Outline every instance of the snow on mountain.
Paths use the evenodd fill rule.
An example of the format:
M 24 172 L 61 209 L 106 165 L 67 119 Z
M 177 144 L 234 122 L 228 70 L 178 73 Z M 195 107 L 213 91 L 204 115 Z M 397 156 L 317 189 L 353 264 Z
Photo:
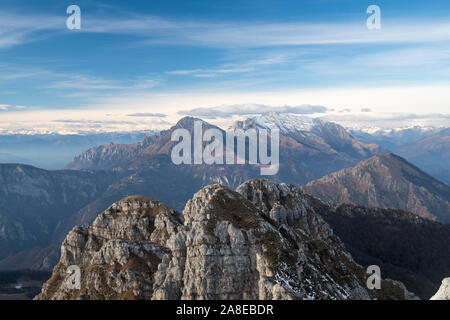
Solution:
M 445 128 L 441 127 L 419 126 L 415 125 L 415 126 L 404 127 L 398 128 L 382 129 L 377 127 L 365 127 L 357 128 L 359 127 L 346 128 L 350 133 L 359 138 L 367 139 L 374 143 L 388 141 L 393 144 L 398 145 L 424 138 L 437 133 Z
M 305 116 L 300 116 L 291 114 L 275 113 L 271 112 L 260 116 L 255 118 L 255 123 L 259 128 L 263 128 L 271 130 L 275 129 L 279 129 L 282 134 L 287 134 L 291 132 L 301 131 L 305 131 L 310 132 L 315 126 L 319 126 L 324 123 L 319 119 L 312 118 Z

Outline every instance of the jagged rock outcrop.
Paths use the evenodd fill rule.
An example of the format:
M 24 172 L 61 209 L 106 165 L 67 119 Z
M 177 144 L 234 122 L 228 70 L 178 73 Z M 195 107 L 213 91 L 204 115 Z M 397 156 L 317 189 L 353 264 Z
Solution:
M 113 205 L 97 217 L 90 228 L 76 227 L 68 234 L 61 247 L 61 258 L 54 270 L 52 277 L 43 287 L 42 292 L 37 298 L 48 299 L 124 299 L 138 297 L 145 299 L 150 299 L 153 291 L 153 275 L 167 250 L 165 246 L 168 239 L 182 224 L 182 218 L 180 214 L 157 201 L 141 197 L 129 197 Z M 80 267 L 82 279 L 80 290 L 70 290 L 65 281 L 69 275 L 65 272 L 71 264 Z
M 275 184 L 262 180 L 252 180 L 241 185 L 237 190 L 245 197 L 256 204 L 270 218 L 291 228 L 298 225 L 297 230 L 303 232 L 309 232 L 309 236 L 318 237 L 322 234 L 327 234 L 326 230 L 318 233 L 310 226 L 331 226 L 335 235 L 345 243 L 346 248 L 357 262 L 364 266 L 377 265 L 381 268 L 383 276 L 399 280 L 406 284 L 408 288 L 424 299 L 428 299 L 438 288 L 442 278 L 448 275 L 450 271 L 450 249 L 447 245 L 450 241 L 450 226 L 418 217 L 412 213 L 399 210 L 390 209 L 368 208 L 346 204 L 338 206 L 328 206 L 315 198 L 304 193 L 302 189 L 287 184 Z M 328 224 L 319 223 L 323 218 Z
M 99 216 L 89 228 L 75 227 L 68 235 L 61 248 L 62 256 L 51 277 L 36 299 L 374 299 L 404 299 L 412 297 L 401 284 L 390 280 L 382 280 L 382 290 L 367 290 L 365 270 L 355 262 L 328 225 L 311 206 L 309 197 L 303 199 L 295 187 L 284 184 L 275 184 L 260 180 L 253 180 L 239 187 L 237 192 L 220 185 L 214 185 L 203 188 L 187 203 L 182 215 L 157 201 L 139 197 L 127 198 L 113 205 Z M 81 289 L 71 291 L 66 284 L 67 277 L 66 270 L 72 264 L 81 268 Z
M 344 265 L 340 266 L 349 278 L 344 281 L 336 278 L 325 270 L 319 260 L 314 257 L 314 253 L 308 251 L 307 245 L 302 243 L 292 236 L 289 229 L 279 229 L 279 225 L 260 213 L 257 207 L 237 193 L 218 185 L 213 185 L 203 189 L 189 201 L 183 213 L 185 217 L 185 225 L 183 231 L 175 237 L 171 249 L 177 253 L 165 268 L 158 271 L 164 275 L 157 283 L 154 299 L 259 299 L 332 298 L 336 299 L 357 298 L 369 298 L 369 294 L 351 273 Z M 174 285 L 174 274 L 183 275 Z M 324 235 L 332 231 L 326 228 Z M 166 268 L 173 271 L 167 274 Z M 166 293 L 176 293 L 171 296 Z
M 434 296 L 429 299 L 432 300 L 450 300 L 450 278 L 445 278 L 444 280 L 443 278 L 442 284 L 438 291 Z
M 335 209 L 326 205 L 317 199 L 306 194 L 298 187 L 283 183 L 277 184 L 261 179 L 255 179 L 247 182 L 238 187 L 237 191 L 257 206 L 264 214 L 282 225 L 282 229 L 294 230 L 296 236 L 303 234 L 303 239 L 298 239 L 303 243 L 309 243 L 308 248 L 312 256 L 319 257 L 321 262 L 326 261 L 339 261 L 344 262 L 342 270 L 336 269 L 334 275 L 339 278 L 339 275 L 347 275 L 346 265 L 351 267 L 354 275 L 362 282 L 367 277 L 359 267 L 354 267 L 355 263 L 341 241 L 335 234 L 330 225 L 323 220 L 322 216 L 333 215 Z M 382 281 L 382 291 L 369 291 L 371 298 L 382 299 L 419 299 L 416 295 L 408 291 L 401 281 L 386 279 Z

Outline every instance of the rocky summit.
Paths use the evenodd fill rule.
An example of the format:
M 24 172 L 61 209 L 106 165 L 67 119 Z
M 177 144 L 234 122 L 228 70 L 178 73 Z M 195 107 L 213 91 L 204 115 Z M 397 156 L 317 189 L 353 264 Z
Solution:
M 187 203 L 181 215 L 158 201 L 142 197 L 130 197 L 116 203 L 98 216 L 90 227 L 75 227 L 67 236 L 61 247 L 61 259 L 54 269 L 52 277 L 44 285 L 36 299 L 243 299 L 408 299 L 415 297 L 399 281 L 382 280 L 381 290 L 368 290 L 366 286 L 367 276 L 365 270 L 353 260 L 331 228 L 322 218 L 314 205 L 315 198 L 304 195 L 295 187 L 285 184 L 276 184 L 261 180 L 253 180 L 243 184 L 235 191 L 220 185 L 211 185 L 200 190 Z M 77 265 L 81 272 L 80 286 L 72 290 L 69 283 L 68 267 Z
M 450 278 L 445 278 L 442 282 L 442 284 L 438 291 L 434 296 L 429 299 L 432 300 L 450 300 Z

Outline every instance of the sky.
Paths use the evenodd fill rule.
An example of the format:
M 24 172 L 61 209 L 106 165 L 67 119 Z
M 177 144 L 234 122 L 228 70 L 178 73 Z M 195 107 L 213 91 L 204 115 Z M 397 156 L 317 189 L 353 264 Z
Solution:
M 34 0 L 2 0 L 0 4 L 0 133 L 16 133 L 57 132 L 62 133 L 159 129 L 169 126 L 185 115 L 198 116 L 215 123 L 224 125 L 235 119 L 250 116 L 259 112 L 278 111 L 323 118 L 351 127 L 399 127 L 415 125 L 448 126 L 450 117 L 450 1 L 356 0 L 245 0 L 138 1 Z M 81 30 L 69 30 L 66 25 L 68 7 L 74 4 L 81 8 Z M 366 23 L 371 14 L 366 12 L 369 5 L 378 5 L 381 13 L 381 29 L 369 29 Z

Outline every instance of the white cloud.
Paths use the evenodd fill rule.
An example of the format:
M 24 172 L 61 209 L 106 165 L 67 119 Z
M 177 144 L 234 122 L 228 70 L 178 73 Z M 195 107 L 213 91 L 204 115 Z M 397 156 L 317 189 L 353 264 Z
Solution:
M 215 77 L 221 75 L 239 73 L 245 73 L 249 72 L 254 71 L 261 67 L 276 65 L 282 64 L 286 62 L 291 58 L 288 54 L 275 53 L 273 54 L 266 54 L 258 59 L 254 59 L 245 61 L 242 61 L 238 63 L 232 63 L 224 64 L 216 68 L 203 69 L 199 69 L 177 70 L 166 72 L 166 74 L 173 75 L 191 75 L 195 77 L 204 78 Z
M 365 113 L 359 114 L 333 115 L 328 115 L 321 118 L 326 120 L 336 122 L 346 127 L 362 129 L 360 128 L 377 128 L 382 129 L 403 128 L 415 126 L 450 127 L 450 114 L 439 114 L 427 113 L 423 114 L 407 113 L 397 113 L 391 112 L 389 113 L 375 113 L 369 114 Z
M 157 80 L 146 79 L 127 81 L 110 80 L 78 74 L 59 74 L 55 73 L 54 77 L 59 79 L 58 81 L 54 81 L 43 87 L 50 89 L 76 89 L 84 91 L 105 90 L 130 90 L 149 89 L 154 87 L 158 84 Z
M 446 21 L 423 21 L 419 24 L 408 21 L 385 21 L 382 29 L 376 32 L 368 30 L 362 22 L 334 23 L 255 23 L 251 24 L 245 23 L 221 22 L 210 24 L 192 24 L 184 28 L 182 22 L 179 27 L 160 30 L 147 43 L 154 44 L 192 45 L 224 48 L 241 48 L 283 46 L 339 44 L 384 43 L 424 43 L 446 41 L 450 40 L 450 23 Z M 103 32 L 109 32 L 106 28 Z
M 415 46 L 406 48 L 391 50 L 386 50 L 382 52 L 369 54 L 361 55 L 351 61 L 351 63 L 359 66 L 363 65 L 375 67 L 416 67 L 422 65 L 426 65 L 435 64 L 440 65 L 443 63 L 447 64 L 450 58 L 450 46 L 440 44 L 439 46 L 435 46 L 431 45 L 427 46 Z
M 24 110 L 28 107 L 23 106 L 9 105 L 4 104 L 0 104 L 0 111 L 15 111 Z
M 192 45 L 225 48 L 243 48 L 277 46 L 372 43 L 424 43 L 450 40 L 450 22 L 421 19 L 420 24 L 413 20 L 392 20 L 384 19 L 382 29 L 375 31 L 366 29 L 365 21 L 352 21 L 343 23 L 303 22 L 291 23 L 293 22 L 279 23 L 258 21 L 253 23 L 234 21 L 207 21 L 179 20 L 167 19 L 163 17 L 133 14 L 124 14 L 120 16 L 99 18 L 87 20 L 82 31 L 96 33 L 109 33 L 128 34 L 146 38 L 148 44 Z
M 283 106 L 272 106 L 261 104 L 236 104 L 234 105 L 221 105 L 216 107 L 204 108 L 195 108 L 195 109 L 179 111 L 178 114 L 183 115 L 188 115 L 206 118 L 206 119 L 229 118 L 234 116 L 251 115 L 272 112 L 303 114 L 309 114 L 324 113 L 328 110 L 326 107 L 318 105 Z
M 8 48 L 26 43 L 50 36 L 50 34 L 43 35 L 42 32 L 64 31 L 65 21 L 65 16 L 34 15 L 30 15 L 11 13 L 13 12 L 0 11 L 0 48 Z
M 123 89 L 123 87 L 115 82 L 97 78 L 93 78 L 85 76 L 79 75 L 71 75 L 63 78 L 68 78 L 70 79 L 57 81 L 49 84 L 45 86 L 45 88 L 52 89 L 67 89 L 92 90 L 112 90 Z
M 126 116 L 133 117 L 153 117 L 164 118 L 168 116 L 166 114 L 158 113 L 132 113 L 134 114 L 129 114 Z
M 131 118 L 122 112 L 113 114 L 105 114 L 104 110 L 86 109 L 46 110 L 22 110 L 20 115 L 15 112 L 5 112 L 0 118 L 0 133 L 22 133 L 26 134 L 47 133 L 75 134 L 84 133 L 115 132 L 142 131 L 162 129 L 173 124 L 162 118 Z
M 99 14 L 84 17 L 81 32 L 94 33 L 125 34 L 135 36 L 149 44 L 189 45 L 222 48 L 242 48 L 336 44 L 387 43 L 438 43 L 450 40 L 450 22 L 445 20 L 437 21 L 421 19 L 420 24 L 413 20 L 392 20 L 384 19 L 381 30 L 373 31 L 366 28 L 364 21 L 352 21 L 343 23 L 303 22 L 291 23 L 293 22 L 277 23 L 260 21 L 254 23 L 235 21 L 208 21 L 173 19 L 149 15 L 123 13 L 119 12 L 111 16 Z M 6 48 L 64 32 L 66 16 L 32 15 L 20 14 L 0 11 L 0 48 Z
M 195 77 L 201 78 L 214 77 L 219 75 L 235 73 L 242 73 L 246 72 L 253 71 L 256 69 L 252 67 L 229 67 L 229 68 L 207 69 L 203 69 L 181 70 L 176 70 L 167 72 L 167 74 L 174 75 L 191 75 Z

